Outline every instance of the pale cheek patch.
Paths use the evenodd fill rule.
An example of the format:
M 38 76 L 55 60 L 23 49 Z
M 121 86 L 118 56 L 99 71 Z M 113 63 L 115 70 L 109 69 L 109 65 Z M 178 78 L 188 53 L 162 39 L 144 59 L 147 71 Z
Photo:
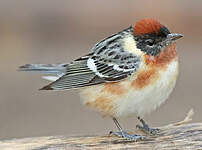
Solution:
M 141 50 L 137 48 L 136 43 L 134 39 L 130 34 L 129 36 L 123 39 L 124 44 L 124 48 L 125 50 L 138 56 L 143 56 L 144 54 Z

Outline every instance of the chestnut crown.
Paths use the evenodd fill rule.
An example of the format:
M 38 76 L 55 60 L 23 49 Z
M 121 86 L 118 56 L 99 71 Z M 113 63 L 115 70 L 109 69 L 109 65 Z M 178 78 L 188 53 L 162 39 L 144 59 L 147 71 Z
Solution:
M 133 27 L 133 32 L 134 38 L 136 42 L 137 48 L 138 48 L 145 52 L 146 54 L 155 56 L 156 55 L 165 49 L 165 47 L 171 44 L 172 42 L 173 41 L 182 37 L 183 36 L 182 34 L 178 34 L 172 33 L 168 30 L 168 28 L 163 25 L 156 20 L 155 19 L 147 18 L 148 19 L 143 19 L 139 21 L 137 21 L 135 25 Z

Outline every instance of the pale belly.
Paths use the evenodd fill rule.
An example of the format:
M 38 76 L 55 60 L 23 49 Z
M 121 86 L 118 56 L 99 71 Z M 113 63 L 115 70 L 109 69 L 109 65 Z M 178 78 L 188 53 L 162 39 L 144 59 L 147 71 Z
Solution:
M 82 103 L 91 107 L 105 115 L 111 116 L 119 118 L 120 117 L 124 117 L 133 116 L 133 115 L 142 117 L 147 114 L 154 110 L 159 106 L 166 100 L 173 90 L 175 86 L 178 73 L 178 60 L 174 60 L 168 64 L 166 68 L 158 71 L 158 79 L 144 87 L 139 89 L 131 87 L 131 80 L 125 80 L 118 83 L 120 85 L 114 85 L 106 88 L 104 85 L 98 85 L 90 87 L 83 89 L 81 89 L 81 93 Z M 109 89 L 113 87 L 115 89 L 114 91 L 111 89 Z M 117 87 L 120 86 L 124 88 Z

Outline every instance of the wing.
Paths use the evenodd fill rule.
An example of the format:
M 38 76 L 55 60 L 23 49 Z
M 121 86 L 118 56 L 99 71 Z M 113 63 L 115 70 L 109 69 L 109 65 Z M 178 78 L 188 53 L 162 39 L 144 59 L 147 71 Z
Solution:
M 57 80 L 46 86 L 40 89 L 41 90 L 61 90 L 77 88 L 87 86 L 88 86 L 97 84 L 105 82 L 102 80 L 97 78 L 96 74 L 90 70 L 87 65 L 87 61 L 92 54 L 90 54 L 73 61 L 72 63 L 66 64 L 66 71 L 64 75 Z
M 93 48 L 91 53 L 76 60 L 71 63 L 66 65 L 67 70 L 65 74 L 60 78 L 54 82 L 42 88 L 42 90 L 60 90 L 76 88 L 99 84 L 107 82 L 116 82 L 128 77 L 138 69 L 140 65 L 141 59 L 140 57 L 126 51 L 124 51 L 122 44 L 121 39 L 122 34 L 118 33 L 120 34 L 115 34 L 98 43 Z M 122 31 L 125 32 L 125 30 Z
M 130 36 L 134 33 L 132 27 L 129 27 L 120 32 L 109 37 L 101 41 L 92 48 L 93 53 L 92 57 L 88 59 L 88 65 L 91 70 L 96 73 L 96 75 L 102 78 L 107 82 L 120 80 L 129 76 L 138 69 L 141 61 L 141 57 L 134 55 L 134 54 L 124 50 L 123 39 L 128 36 Z
M 140 58 L 130 53 L 126 52 L 118 52 L 113 50 L 109 50 L 105 55 L 96 55 L 88 59 L 87 64 L 90 69 L 98 76 L 103 79 L 104 79 L 105 82 L 112 82 L 120 80 L 125 78 L 129 76 L 138 69 L 140 62 Z
M 71 63 L 66 66 L 67 70 L 65 74 L 60 78 L 54 82 L 53 82 L 47 86 L 44 87 L 40 90 L 60 90 L 76 88 L 99 84 L 107 82 L 115 82 L 123 79 L 128 77 L 129 76 L 139 68 L 140 60 L 140 58 L 131 54 L 126 52 L 122 54 L 116 53 L 115 54 L 113 50 L 113 56 L 111 55 L 107 57 L 108 56 L 98 55 L 86 56 L 82 58 L 80 58 Z M 111 52 L 108 53 L 111 54 Z

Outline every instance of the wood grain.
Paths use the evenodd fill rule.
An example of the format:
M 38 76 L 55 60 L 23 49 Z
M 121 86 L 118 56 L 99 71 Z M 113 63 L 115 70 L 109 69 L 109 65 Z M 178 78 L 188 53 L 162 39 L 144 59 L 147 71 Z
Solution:
M 90 150 L 94 149 L 99 150 L 113 149 L 124 150 L 132 149 L 141 150 L 172 150 L 170 149 L 179 150 L 202 150 L 202 123 L 193 123 L 185 124 L 191 120 L 190 116 L 193 115 L 191 111 L 186 118 L 182 121 L 172 124 L 166 126 L 160 127 L 161 130 L 159 134 L 155 136 L 147 136 L 147 139 L 143 141 L 135 142 L 127 140 L 113 136 L 108 135 L 100 136 L 77 136 L 73 137 L 65 136 L 58 136 L 36 137 L 24 138 L 20 139 L 16 139 L 4 140 L 0 141 L 0 150 L 69 150 L 73 149 L 78 150 Z M 138 130 L 134 133 L 141 133 Z

